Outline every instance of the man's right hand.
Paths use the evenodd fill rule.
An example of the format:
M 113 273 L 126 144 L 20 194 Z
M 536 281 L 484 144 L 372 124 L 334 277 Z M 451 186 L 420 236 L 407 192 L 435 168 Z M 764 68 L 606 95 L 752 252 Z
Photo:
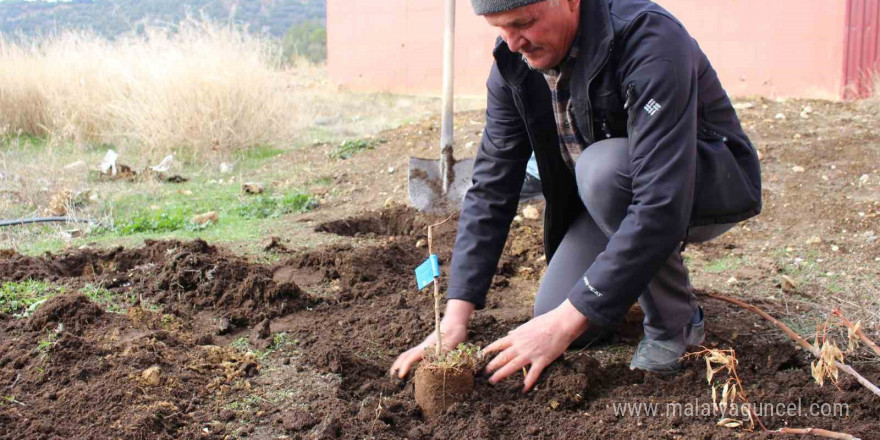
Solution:
M 454 349 L 461 343 L 467 341 L 467 325 L 474 308 L 472 303 L 460 300 L 448 300 L 445 313 L 440 325 L 443 341 L 443 350 L 448 351 Z M 405 378 L 413 365 L 424 357 L 426 348 L 433 348 L 436 343 L 436 331 L 432 331 L 430 335 L 420 344 L 399 355 L 391 367 L 390 374 L 401 379 Z

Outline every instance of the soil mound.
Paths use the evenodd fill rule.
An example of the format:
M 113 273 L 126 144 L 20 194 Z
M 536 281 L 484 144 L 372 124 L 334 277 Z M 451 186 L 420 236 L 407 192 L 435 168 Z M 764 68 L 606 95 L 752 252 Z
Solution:
M 199 239 L 180 247 L 168 256 L 167 261 L 154 269 L 155 279 L 141 278 L 142 286 L 151 291 L 151 299 L 165 305 L 168 310 L 183 316 L 191 315 L 202 310 L 211 310 L 235 326 L 244 326 L 289 313 L 305 306 L 305 299 L 300 288 L 292 281 L 277 283 L 273 278 L 273 273 L 269 268 L 251 264 L 243 259 L 220 252 Z
M 81 334 L 86 327 L 104 315 L 104 310 L 90 301 L 86 296 L 79 294 L 61 295 L 51 298 L 38 308 L 34 315 L 29 318 L 28 325 L 32 331 L 40 331 L 54 328 L 60 324 L 67 330 L 75 334 Z
M 216 409 L 207 404 L 211 397 L 229 394 L 236 383 L 257 373 L 259 369 L 253 356 L 230 348 L 194 345 L 192 335 L 176 331 L 173 323 L 151 312 L 140 309 L 127 315 L 105 313 L 81 295 L 63 295 L 49 301 L 24 325 L 4 332 L 0 348 L 0 381 L 9 396 L 19 404 L 0 404 L 1 439 L 42 438 L 126 438 L 143 439 L 216 438 L 210 433 L 202 432 L 202 426 L 212 420 Z

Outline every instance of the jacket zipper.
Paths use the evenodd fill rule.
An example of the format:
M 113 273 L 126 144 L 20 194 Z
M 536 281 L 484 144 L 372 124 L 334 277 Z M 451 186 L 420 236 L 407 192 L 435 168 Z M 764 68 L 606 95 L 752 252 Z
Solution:
M 634 117 L 631 115 L 629 113 L 630 108 L 634 105 L 637 98 L 635 94 L 635 83 L 631 81 L 627 86 L 625 94 L 625 102 L 623 107 L 626 112 L 627 110 L 627 122 L 628 136 L 632 136 L 634 129 Z
M 538 154 L 534 150 L 536 143 L 532 132 L 530 129 L 530 124 L 526 123 L 528 119 L 527 109 L 523 104 L 519 93 L 515 88 L 511 88 L 515 103 L 521 110 L 527 136 L 535 154 L 537 159 Z M 552 193 L 552 179 L 545 179 L 544 176 L 548 176 L 546 169 L 542 169 L 546 159 L 542 157 L 542 160 L 536 160 L 539 169 L 539 173 L 542 177 L 541 182 L 545 189 L 544 193 L 548 194 Z M 551 205 L 552 199 L 549 199 L 545 205 L 544 214 L 544 219 L 545 225 L 552 225 L 553 217 L 552 210 L 546 208 Z M 544 227 L 543 231 L 544 251 L 549 261 L 550 255 L 547 253 L 551 227 Z M 545 187 L 550 182 L 551 188 Z
M 608 125 L 607 118 L 603 118 L 602 121 L 602 131 L 604 132 L 606 139 L 611 138 L 612 136 L 611 132 L 609 130 Z
M 623 108 L 624 110 L 628 110 L 634 103 L 634 95 L 635 83 L 629 83 L 626 89 L 625 96 L 625 102 Z
M 590 116 L 589 118 L 590 136 L 592 141 L 595 142 L 596 138 L 595 127 L 593 123 L 593 113 L 592 104 L 590 96 L 590 90 L 594 81 L 602 71 L 608 62 L 613 51 L 614 47 L 614 40 L 612 39 L 610 43 L 605 57 L 600 65 L 590 78 L 587 85 L 587 108 Z

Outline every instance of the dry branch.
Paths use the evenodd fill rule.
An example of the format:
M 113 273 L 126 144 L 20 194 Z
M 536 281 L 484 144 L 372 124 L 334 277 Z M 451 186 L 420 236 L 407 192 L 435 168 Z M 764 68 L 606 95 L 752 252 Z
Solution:
M 739 300 L 712 293 L 707 293 L 708 297 L 736 305 L 756 313 L 772 323 L 778 327 L 796 342 L 815 356 L 821 358 L 819 349 L 815 347 L 792 330 L 787 326 L 759 308 Z M 880 396 L 880 389 L 874 384 L 869 381 L 851 367 L 841 362 L 834 362 L 838 369 L 854 377 L 860 383 L 877 396 Z
M 834 308 L 831 313 L 839 317 L 848 328 L 852 329 L 856 329 L 855 332 L 856 334 L 863 343 L 869 347 L 880 357 L 880 347 L 875 343 L 867 337 L 861 329 L 857 329 L 855 325 L 846 318 L 840 310 L 839 308 Z
M 781 428 L 778 432 L 782 434 L 805 435 L 810 435 L 827 438 L 841 440 L 860 440 L 860 439 L 849 434 L 836 432 L 815 428 Z

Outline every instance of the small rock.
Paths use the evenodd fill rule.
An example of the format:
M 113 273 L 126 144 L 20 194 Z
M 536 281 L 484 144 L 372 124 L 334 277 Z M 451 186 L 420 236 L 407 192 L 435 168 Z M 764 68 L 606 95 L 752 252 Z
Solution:
M 242 184 L 242 189 L 244 193 L 249 194 L 262 194 L 265 190 L 265 185 L 260 182 L 247 182 Z
M 158 386 L 161 382 L 161 368 L 158 366 L 152 366 L 141 373 L 141 379 L 144 385 L 151 386 Z
M 227 333 L 232 330 L 232 326 L 230 321 L 229 320 L 229 319 L 224 317 L 220 319 L 217 328 L 217 333 L 218 335 L 222 335 Z
M 387 169 L 388 174 L 393 174 L 395 172 L 395 168 L 392 166 L 388 167 L 388 171 Z
M 522 214 L 524 218 L 531 220 L 536 220 L 540 218 L 540 213 L 538 209 L 533 205 L 528 205 L 530 206 L 525 207 Z
M 800 166 L 794 166 L 792 169 L 793 172 L 798 173 L 803 173 L 805 172 L 805 168 Z
M 859 177 L 859 185 L 860 187 L 868 183 L 870 177 L 866 174 L 863 175 Z
M 236 164 L 232 163 L 221 163 L 219 169 L 220 167 L 220 172 L 224 174 L 231 173 L 234 169 Z
M 752 102 L 744 102 L 740 103 L 737 103 L 733 105 L 734 109 L 739 110 L 744 110 L 751 109 L 755 107 L 755 104 Z
M 64 239 L 69 240 L 80 237 L 83 235 L 83 231 L 79 229 L 70 229 L 72 230 L 63 231 L 61 234 Z
M 813 245 L 820 244 L 823 242 L 822 238 L 818 236 L 814 236 L 806 240 L 805 244 L 809 245 Z
M 422 248 L 426 247 L 427 243 L 426 240 L 422 239 L 419 239 L 416 243 L 416 247 L 421 248 Z
M 46 214 L 53 216 L 66 216 L 72 204 L 72 200 L 73 193 L 69 190 L 65 189 L 55 193 L 50 199 L 48 208 L 45 210 Z
M 516 215 L 513 220 L 513 222 L 520 223 L 522 223 L 524 219 L 523 220 L 523 216 L 519 215 Z
M 473 141 L 471 141 L 466 144 L 466 148 L 473 148 L 475 146 L 475 142 Z
M 734 285 L 738 283 L 738 280 L 734 277 L 732 277 L 728 279 L 727 282 L 728 285 Z
M 786 118 L 785 114 L 781 113 L 779 113 L 775 115 L 775 119 L 780 120 L 785 120 Z
M 216 224 L 219 220 L 219 215 L 216 211 L 212 211 L 203 214 L 197 215 L 192 218 L 192 222 L 201 226 L 208 224 L 210 222 Z
M 832 245 L 831 248 L 832 252 L 836 252 L 840 251 L 840 250 L 839 246 L 835 245 Z
M 793 292 L 797 290 L 797 284 L 793 279 L 786 275 L 781 275 L 781 287 L 783 291 L 788 292 Z
M 762 161 L 764 158 L 764 153 L 760 150 L 756 150 L 759 161 Z

